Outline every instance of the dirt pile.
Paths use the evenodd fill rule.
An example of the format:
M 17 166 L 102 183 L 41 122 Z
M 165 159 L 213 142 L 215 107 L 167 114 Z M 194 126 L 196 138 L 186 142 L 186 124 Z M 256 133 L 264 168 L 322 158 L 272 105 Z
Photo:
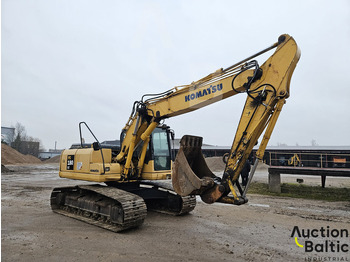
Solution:
M 223 171 L 225 168 L 225 163 L 223 161 L 222 157 L 207 157 L 209 158 L 205 158 L 205 160 L 209 168 L 212 172 L 216 172 Z
M 270 166 L 264 163 L 260 162 L 259 161 L 257 168 L 257 170 L 263 171 L 267 171 L 269 167 Z
M 44 163 L 59 163 L 60 161 L 60 155 L 56 156 L 55 156 L 44 161 Z
M 3 165 L 16 164 L 31 164 L 42 163 L 41 160 L 31 155 L 25 155 L 21 154 L 21 153 L 5 144 L 1 144 L 1 162 Z

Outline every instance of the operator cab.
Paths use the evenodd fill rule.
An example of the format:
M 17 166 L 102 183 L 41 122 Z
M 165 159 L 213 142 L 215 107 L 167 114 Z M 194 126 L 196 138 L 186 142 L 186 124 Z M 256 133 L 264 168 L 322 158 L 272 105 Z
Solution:
M 170 129 L 170 127 L 166 125 L 161 125 L 154 130 L 150 136 L 150 141 L 148 145 L 145 160 L 145 164 L 149 164 L 147 163 L 151 160 L 155 161 L 154 162 L 154 170 L 156 171 L 171 170 L 171 162 L 175 157 L 174 149 L 171 147 L 171 143 L 174 139 L 174 131 Z M 143 143 L 142 139 L 140 144 L 139 143 L 134 151 L 133 155 L 133 159 L 137 160 L 140 156 Z M 120 138 L 120 148 L 124 140 L 125 135 L 125 131 L 122 131 Z
M 151 147 L 150 151 L 148 147 L 148 155 L 150 159 L 154 160 L 154 168 L 156 171 L 161 170 L 171 170 L 171 160 L 173 160 L 173 153 L 171 149 L 170 139 L 174 138 L 173 137 L 173 133 L 168 126 L 163 125 L 162 127 L 158 127 L 152 132 L 150 143 Z

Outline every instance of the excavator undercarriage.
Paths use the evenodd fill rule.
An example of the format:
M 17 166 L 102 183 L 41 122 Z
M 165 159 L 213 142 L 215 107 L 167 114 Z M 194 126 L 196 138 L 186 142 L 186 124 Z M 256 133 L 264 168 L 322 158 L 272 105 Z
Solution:
M 196 207 L 196 200 L 195 196 L 186 196 L 182 197 L 174 192 L 170 180 L 156 181 L 147 180 L 139 183 L 116 184 L 112 183 L 107 186 L 98 184 L 56 188 L 52 191 L 51 198 L 51 207 L 54 212 L 97 226 L 116 232 L 122 231 L 140 226 L 143 222 L 147 214 L 147 210 L 173 215 L 182 215 L 190 212 Z

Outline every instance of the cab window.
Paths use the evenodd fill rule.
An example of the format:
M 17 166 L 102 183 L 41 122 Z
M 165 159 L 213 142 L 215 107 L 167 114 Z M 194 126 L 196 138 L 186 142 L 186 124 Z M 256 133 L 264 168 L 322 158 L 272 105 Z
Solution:
M 157 170 L 170 170 L 171 166 L 171 160 L 169 148 L 168 137 L 166 130 L 160 128 L 158 129 L 159 128 L 155 129 L 152 135 L 153 147 L 154 165 L 154 169 Z

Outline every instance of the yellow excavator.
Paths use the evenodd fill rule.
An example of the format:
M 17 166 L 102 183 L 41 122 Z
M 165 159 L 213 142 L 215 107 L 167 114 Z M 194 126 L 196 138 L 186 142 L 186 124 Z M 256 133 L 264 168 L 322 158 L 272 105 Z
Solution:
M 302 165 L 301 164 L 301 162 L 299 157 L 298 154 L 294 154 L 291 158 L 288 159 L 288 165 L 290 166 L 294 166 L 294 167 Z
M 271 46 L 227 68 L 222 68 L 191 84 L 174 88 L 159 94 L 146 94 L 138 101 L 134 102 L 131 114 L 120 135 L 120 146 L 102 145 L 85 122 L 79 124 L 81 142 L 79 146 L 63 151 L 60 160 L 59 176 L 63 178 L 95 182 L 99 184 L 89 184 L 67 187 L 54 188 L 50 198 L 52 210 L 57 213 L 117 232 L 140 226 L 146 217 L 147 209 L 174 215 L 186 214 L 195 208 L 197 194 L 201 197 L 202 201 L 209 204 L 217 202 L 240 205 L 248 202 L 246 194 L 258 163 L 262 158 L 268 142 L 282 108 L 290 94 L 289 88 L 292 75 L 300 56 L 300 51 L 295 41 L 291 36 L 284 34 Z M 201 151 L 202 137 L 187 135 L 182 137 L 176 157 L 170 143 L 174 138 L 174 132 L 163 123 L 165 119 L 187 113 L 243 92 L 247 97 L 233 143 L 222 176 L 216 176 L 209 170 Z M 255 156 L 255 160 L 245 187 L 240 184 L 238 178 L 250 154 L 265 129 L 265 131 Z M 82 135 L 82 127 L 86 127 L 97 141 L 91 144 L 85 144 Z M 273 49 L 273 54 L 260 66 L 254 58 Z M 225 114 L 237 114 L 229 111 Z

